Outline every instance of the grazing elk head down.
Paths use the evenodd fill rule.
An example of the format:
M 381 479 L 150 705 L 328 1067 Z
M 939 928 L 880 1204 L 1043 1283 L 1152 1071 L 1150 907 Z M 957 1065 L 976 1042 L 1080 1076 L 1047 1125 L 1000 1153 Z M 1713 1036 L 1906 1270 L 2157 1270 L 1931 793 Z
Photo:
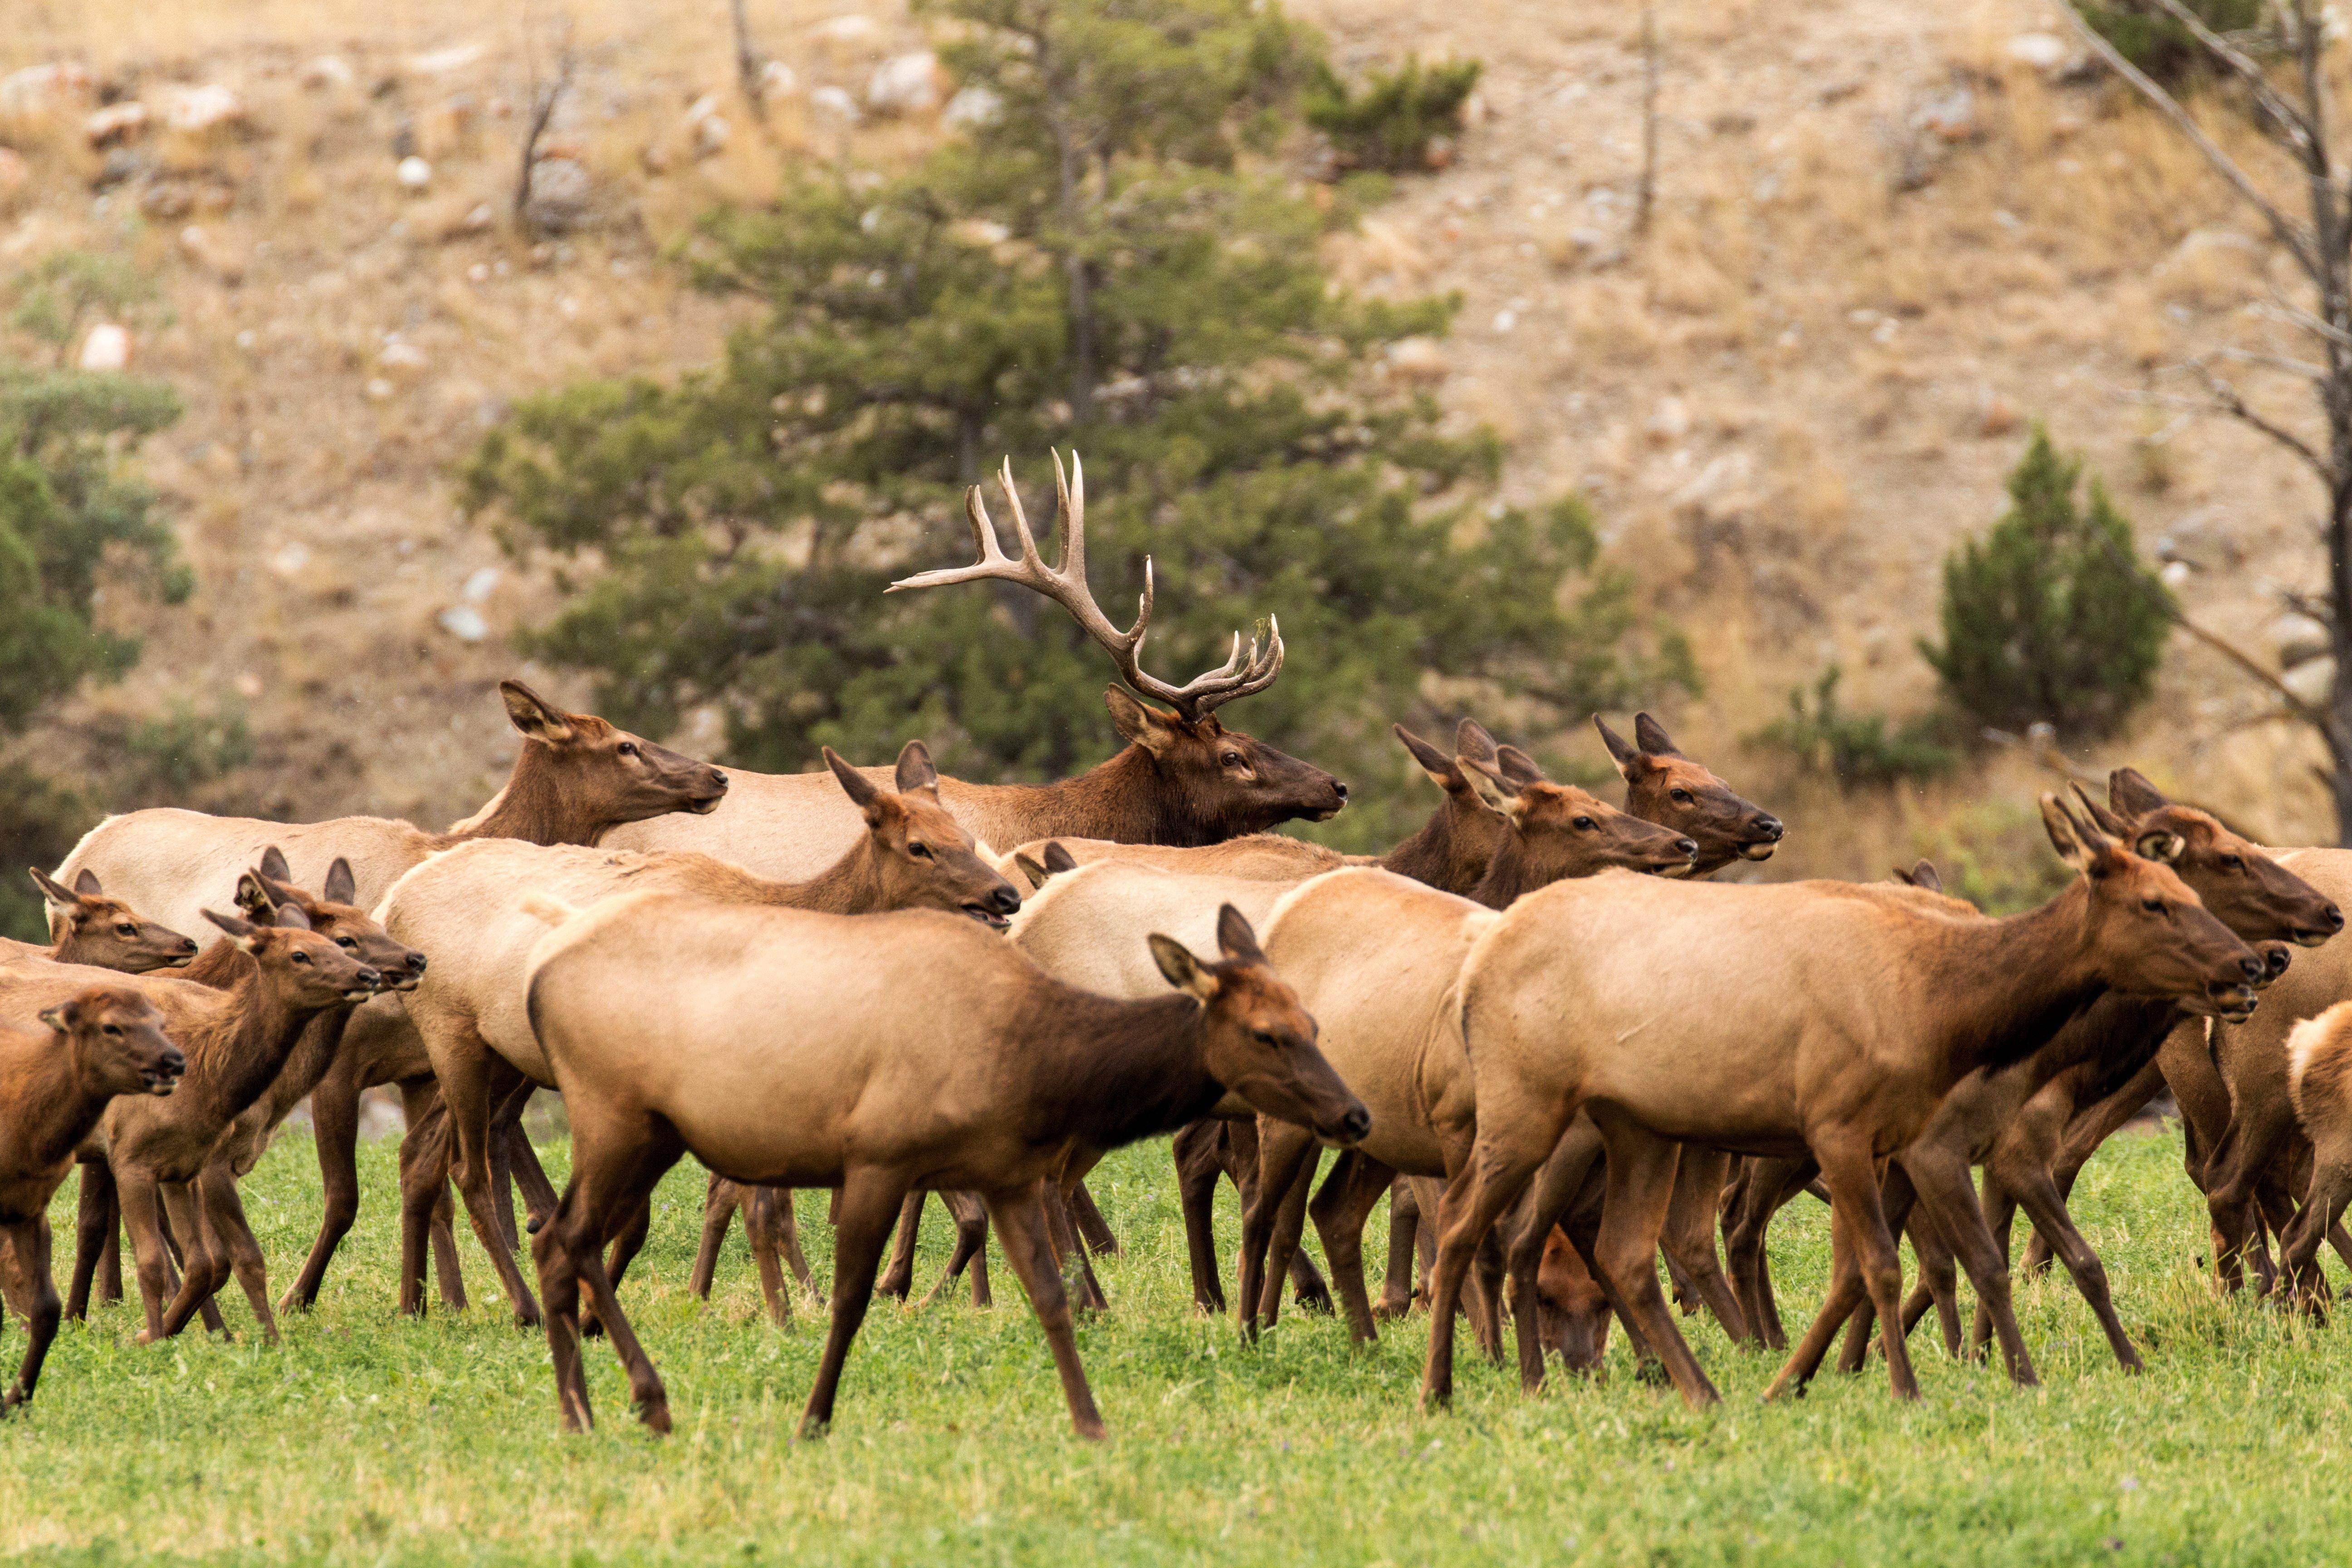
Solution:
M 1150 796 L 1149 841 L 1176 845 L 1211 844 L 1299 818 L 1324 821 L 1345 806 L 1348 787 L 1331 774 L 1221 724 L 1213 710 L 1269 687 L 1280 673 L 1285 651 L 1277 622 L 1270 618 L 1244 650 L 1237 633 L 1227 662 L 1178 688 L 1143 670 L 1139 656 L 1154 605 L 1150 561 L 1147 557 L 1136 622 L 1124 632 L 1116 627 L 1095 602 L 1086 578 L 1083 470 L 1075 457 L 1066 477 L 1057 453 L 1054 463 L 1063 533 L 1060 563 L 1049 570 L 1040 556 L 1006 460 L 1000 479 L 1013 516 L 1020 557 L 1004 555 L 977 485 L 966 490 L 967 517 L 980 558 L 971 566 L 926 572 L 891 584 L 891 592 L 981 580 L 1005 581 L 1030 589 L 1060 605 L 1112 658 L 1127 690 L 1114 685 L 1105 694 L 1115 728 L 1129 743 L 1138 773 L 1134 793 Z
M 272 923 L 263 924 L 208 910 L 202 911 L 205 919 L 222 930 L 238 949 L 254 958 L 265 974 L 282 975 L 289 988 L 288 1001 L 297 1008 L 323 1009 L 341 1002 L 361 1002 L 385 986 L 383 973 L 362 963 L 309 928 L 307 918 L 298 907 L 289 903 L 275 910 Z
M 2179 840 L 2179 847 L 2165 859 L 2218 919 L 2247 941 L 2316 947 L 2345 928 L 2341 909 L 2315 889 L 2204 811 L 2168 801 L 2136 769 L 2122 768 L 2110 774 L 2110 808 L 2102 808 L 2077 785 L 2076 797 L 2102 830 L 2137 847 L 2161 837 Z
M 2251 1016 L 2255 1005 L 2254 984 L 2265 976 L 2266 963 L 2208 910 L 2164 860 L 2178 854 L 2181 842 L 2168 834 L 2144 838 L 2140 845 L 2161 858 L 2147 858 L 2084 817 L 2078 817 L 2053 794 L 2041 797 L 2045 826 L 2057 853 L 2082 872 L 2089 895 L 2083 937 L 2094 967 L 2112 989 L 2129 994 L 2180 998 L 2184 1006 L 2236 1023 Z
M 927 747 L 919 740 L 907 742 L 896 762 L 895 794 L 874 784 L 828 747 L 823 752 L 826 763 L 866 820 L 881 907 L 891 909 L 929 908 L 962 914 L 1001 931 L 1022 905 L 1018 891 L 978 854 L 975 841 L 940 804 L 937 791 L 938 776 Z
M 312 930 L 358 962 L 379 972 L 384 978 L 384 990 L 413 991 L 426 970 L 426 955 L 393 940 L 378 923 L 352 901 L 356 896 L 355 879 L 347 859 L 338 857 L 331 865 L 317 896 L 294 884 L 284 855 L 274 845 L 266 849 L 259 865 L 239 877 L 235 901 L 249 919 L 260 924 L 273 921 L 278 909 L 298 908 Z
M 1197 998 L 1208 1015 L 1202 1033 L 1203 1055 L 1209 1072 L 1219 1083 L 1266 1115 L 1312 1128 L 1321 1139 L 1349 1146 L 1360 1142 L 1370 1130 L 1370 1114 L 1326 1060 L 1316 1043 L 1318 1026 L 1293 990 L 1270 967 L 1246 919 L 1230 904 L 1221 907 L 1218 924 L 1221 961 L 1204 962 L 1170 936 L 1153 932 L 1148 939 L 1155 961 L 1171 985 Z
M 1738 859 L 1769 859 L 1786 832 L 1781 821 L 1737 794 L 1706 767 L 1682 755 L 1659 723 L 1646 713 L 1636 714 L 1634 743 L 1630 744 L 1595 714 L 1593 722 L 1627 785 L 1626 810 L 1638 817 L 1676 829 L 1699 843 L 1694 875 L 1704 875 Z
M 528 823 L 583 818 L 603 829 L 683 810 L 704 816 L 716 809 L 728 790 L 725 772 L 619 729 L 596 715 L 563 711 L 519 681 L 508 679 L 499 688 L 510 722 L 528 742 L 505 789 L 477 821 L 502 812 Z
M 163 1032 L 163 1016 L 142 993 L 130 986 L 95 986 L 40 1014 L 41 1022 L 62 1037 L 64 1047 L 77 1053 L 80 1072 L 95 1089 L 117 1095 L 170 1096 L 187 1068 L 184 1057 Z
M 52 941 L 68 961 L 132 974 L 186 965 L 198 954 L 198 944 L 192 939 L 138 915 L 126 902 L 104 895 L 98 876 L 85 868 L 70 890 L 35 867 L 29 874 L 44 896 Z

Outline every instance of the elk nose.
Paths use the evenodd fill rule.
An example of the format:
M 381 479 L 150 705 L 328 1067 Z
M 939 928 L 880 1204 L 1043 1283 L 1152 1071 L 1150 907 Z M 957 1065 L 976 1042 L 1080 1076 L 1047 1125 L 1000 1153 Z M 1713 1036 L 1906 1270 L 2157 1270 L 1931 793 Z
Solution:
M 2265 961 L 2260 957 L 2251 954 L 2239 962 L 2239 968 L 2250 984 L 2264 977 L 2265 971 Z
M 1685 837 L 1676 838 L 1674 845 L 1675 851 L 1688 858 L 1695 859 L 1699 847 L 1694 839 Z
M 2331 933 L 2343 931 L 2345 921 L 2343 914 L 2339 907 L 2332 903 L 2327 906 L 2323 918 L 2323 922 Z
M 711 772 L 711 779 L 713 784 L 722 790 L 728 787 L 730 782 L 727 774 L 721 770 L 714 768 Z
M 1349 785 L 1343 781 L 1334 779 L 1333 784 L 1333 788 L 1338 797 L 1344 801 L 1349 797 Z
M 180 942 L 179 951 L 193 954 L 199 951 L 198 943 L 193 939 L 183 937 Z M 2336 929 L 2340 929 L 2341 918 L 2339 914 L 2336 922 Z
M 1758 819 L 1755 826 L 1759 834 L 1767 841 L 1777 842 L 1782 838 L 1785 831 L 1783 823 L 1776 817 L 1766 816 Z
M 358 971 L 357 981 L 360 984 L 372 987 L 380 986 L 383 979 L 383 973 L 373 966 L 362 966 Z
M 2286 972 L 2292 962 L 2291 951 L 2283 944 L 2268 948 L 2265 952 L 2267 974 L 2273 980 Z
M 419 952 L 411 951 L 407 962 L 407 968 L 412 974 L 422 974 L 427 967 L 427 956 Z
M 1360 1142 L 1371 1130 L 1371 1118 L 1368 1110 L 1359 1104 L 1341 1117 L 1340 1125 L 1342 1136 L 1349 1142 Z
M 185 1073 L 186 1062 L 184 1054 L 176 1048 L 166 1049 L 160 1059 L 159 1070 L 173 1077 L 182 1076 Z
M 1018 893 L 1008 885 L 1002 885 L 989 895 L 990 905 L 1000 914 L 1010 916 L 1020 909 L 1022 901 Z

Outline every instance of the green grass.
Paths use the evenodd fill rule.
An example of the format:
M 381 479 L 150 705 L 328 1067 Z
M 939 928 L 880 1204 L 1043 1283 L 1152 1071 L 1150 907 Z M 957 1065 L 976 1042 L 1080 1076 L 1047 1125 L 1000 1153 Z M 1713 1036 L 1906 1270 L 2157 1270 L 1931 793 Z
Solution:
M 2048 1385 L 2025 1393 L 1915 1338 L 1927 1396 L 1908 1409 L 1889 1401 L 1883 1374 L 1823 1378 L 1804 1401 L 1761 1405 L 1772 1359 L 1738 1353 L 1701 1321 L 1686 1326 L 1727 1403 L 1703 1415 L 1633 1378 L 1618 1342 L 1604 1384 L 1559 1381 L 1537 1400 L 1465 1346 L 1454 1413 L 1423 1417 L 1412 1402 L 1427 1328 L 1419 1319 L 1361 1354 L 1329 1318 L 1290 1319 L 1254 1351 L 1191 1311 L 1165 1146 L 1150 1144 L 1109 1161 L 1096 1190 L 1129 1250 L 1101 1268 L 1115 1310 L 1081 1331 L 1082 1352 L 1115 1437 L 1100 1447 L 1073 1439 L 1042 1339 L 1003 1266 L 997 1310 L 876 1310 L 852 1356 L 834 1435 L 811 1445 L 791 1439 L 822 1337 L 813 1318 L 782 1333 L 763 1324 L 739 1229 L 709 1308 L 686 1295 L 701 1174 L 686 1165 L 666 1185 L 648 1257 L 623 1294 L 671 1389 L 677 1435 L 656 1441 L 634 1423 L 610 1350 L 588 1346 L 600 1430 L 560 1437 L 543 1339 L 513 1331 L 466 1237 L 475 1310 L 405 1323 L 393 1317 L 392 1146 L 363 1151 L 364 1211 L 315 1315 L 289 1320 L 282 1348 L 190 1337 L 157 1349 L 132 1345 L 136 1311 L 117 1306 L 62 1335 L 30 1415 L 0 1426 L 0 1549 L 51 1563 L 108 1562 L 162 1551 L 221 1560 L 387 1563 L 510 1560 L 942 1563 L 2302 1563 L 2344 1560 L 2352 1531 L 2344 1482 L 2352 1358 L 2336 1331 L 2296 1327 L 2263 1307 L 2217 1301 L 2194 1268 L 2204 1229 L 2172 1136 L 2122 1138 L 2086 1172 L 2076 1211 L 2104 1256 L 2150 1373 L 2126 1380 L 2063 1276 L 2021 1287 L 2021 1318 Z M 318 1183 L 307 1139 L 285 1138 L 247 1184 L 247 1203 L 281 1284 L 312 1234 Z M 1776 1230 L 1773 1261 L 1791 1327 L 1808 1317 L 1826 1274 L 1825 1210 L 1801 1198 Z M 803 1228 L 821 1277 L 827 1251 L 820 1195 L 803 1202 Z M 921 1286 L 940 1262 L 949 1228 L 933 1210 Z M 0 1343 L 12 1368 L 22 1327 Z

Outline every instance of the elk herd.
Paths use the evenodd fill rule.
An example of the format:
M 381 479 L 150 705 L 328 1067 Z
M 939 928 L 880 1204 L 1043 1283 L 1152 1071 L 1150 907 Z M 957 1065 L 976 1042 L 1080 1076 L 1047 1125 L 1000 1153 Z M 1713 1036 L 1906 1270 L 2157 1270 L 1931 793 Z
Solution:
M 1083 471 L 1055 463 L 1062 561 L 1045 566 L 1006 469 L 1017 554 L 1006 554 L 976 487 L 966 497 L 978 560 L 892 585 L 1011 583 L 1059 604 L 1115 661 L 1107 703 L 1125 748 L 1075 779 L 982 785 L 941 776 L 919 739 L 890 767 L 731 774 L 502 682 L 521 752 L 498 796 L 445 834 L 367 816 L 295 826 L 152 808 L 106 819 L 39 885 L 53 945 L 0 945 L 0 1288 L 31 1340 L 0 1411 L 29 1400 L 61 1320 L 121 1296 L 124 1231 L 148 1342 L 223 1321 L 215 1299 L 233 1275 L 265 1339 L 313 1300 L 357 1210 L 356 1107 L 371 1086 L 401 1093 L 399 1309 L 466 1305 L 457 1218 L 485 1251 L 518 1324 L 544 1327 L 564 1426 L 591 1424 L 583 1336 L 609 1338 L 644 1423 L 668 1430 L 667 1393 L 620 1291 L 663 1176 L 688 1153 L 710 1172 L 694 1290 L 706 1295 L 739 1211 L 776 1321 L 810 1286 L 791 1190 L 832 1192 L 830 1324 L 802 1429 L 823 1430 L 873 1292 L 908 1296 L 925 1194 L 940 1194 L 957 1228 L 949 1273 L 985 1303 L 992 1235 L 1043 1326 L 1078 1433 L 1105 1433 L 1073 1336 L 1073 1310 L 1111 1306 L 1088 1258 L 1118 1244 L 1084 1183 L 1109 1150 L 1171 1135 L 1196 1304 L 1228 1309 L 1212 1218 L 1227 1181 L 1244 1205 L 1232 1309 L 1245 1336 L 1278 1316 L 1285 1290 L 1331 1305 L 1357 1342 L 1424 1303 L 1433 1321 L 1422 1398 L 1449 1399 L 1457 1315 L 1534 1390 L 1551 1363 L 1593 1369 L 1612 1330 L 1695 1405 L 1717 1398 L 1678 1321 L 1703 1310 L 1736 1344 L 1788 1351 L 1763 1243 L 1777 1210 L 1808 1193 L 1830 1205 L 1833 1264 L 1827 1297 L 1770 1387 L 1801 1390 L 1843 1332 L 1843 1370 L 1882 1355 L 1895 1395 L 1916 1395 L 1907 1333 L 1932 1309 L 1950 1352 L 1998 1351 L 2013 1380 L 2036 1379 L 2011 1304 L 2010 1231 L 2021 1207 L 2035 1233 L 2026 1264 L 2065 1267 L 2126 1370 L 2142 1364 L 2065 1198 L 2092 1152 L 2165 1088 L 2182 1108 L 2189 1173 L 2209 1203 L 2218 1280 L 2324 1312 L 2323 1244 L 2352 1258 L 2352 959 L 2338 943 L 2352 851 L 2265 851 L 2125 768 L 2105 794 L 2042 799 L 2050 843 L 2077 875 L 2041 909 L 1996 919 L 1946 893 L 1926 861 L 1883 884 L 1710 881 L 1726 866 L 1770 858 L 1784 828 L 1639 715 L 1630 739 L 1594 721 L 1626 794 L 1612 806 L 1464 719 L 1448 747 L 1395 730 L 1439 794 L 1426 826 L 1381 857 L 1344 856 L 1270 830 L 1344 808 L 1344 783 L 1220 722 L 1218 710 L 1274 682 L 1286 657 L 1278 624 L 1181 688 L 1142 668 L 1152 580 L 1121 631 L 1087 587 Z M 317 1242 L 275 1302 L 237 1190 L 285 1117 L 309 1100 L 326 1196 Z M 572 1127 L 570 1178 L 558 1194 L 520 1128 L 525 1101 L 558 1090 Z M 68 1294 L 58 1298 L 47 1209 L 79 1170 Z M 1374 1300 L 1361 1237 L 1389 1199 L 1388 1271 Z M 1897 1238 L 1909 1236 L 1919 1277 L 1906 1299 Z M 1976 1303 L 1964 1334 L 1955 1285 L 1965 1271 Z M 1328 1280 L 1300 1245 L 1311 1221 Z

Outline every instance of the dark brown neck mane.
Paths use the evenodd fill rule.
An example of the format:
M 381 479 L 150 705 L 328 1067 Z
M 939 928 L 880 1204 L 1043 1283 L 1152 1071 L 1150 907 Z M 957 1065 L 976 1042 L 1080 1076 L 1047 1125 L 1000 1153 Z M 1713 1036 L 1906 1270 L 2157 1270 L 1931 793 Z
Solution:
M 1506 836 L 1506 826 L 1496 815 L 1464 806 L 1449 795 L 1421 829 L 1379 858 L 1378 864 L 1386 870 L 1449 892 L 1469 894 L 1488 873 L 1499 844 Z
M 1034 1146 L 1073 1139 L 1097 1150 L 1110 1150 L 1185 1126 L 1209 1113 L 1225 1089 L 1208 1071 L 1200 1042 L 1205 1010 L 1193 997 L 1176 992 L 1147 1000 L 1119 1000 L 1055 983 L 1024 1013 L 1017 1058 L 1029 1079 L 1023 1138 Z
M 1269 824 L 1236 825 L 1209 822 L 1177 798 L 1144 747 L 1131 742 L 1106 761 L 1076 776 L 1046 784 L 974 784 L 942 780 L 942 795 L 953 791 L 982 809 L 992 831 L 976 835 L 992 842 L 1018 843 L 1055 837 L 1096 838 L 1118 843 L 1192 847 L 1213 844 Z
M 604 833 L 621 825 L 620 819 L 592 812 L 564 791 L 555 775 L 555 763 L 547 745 L 526 738 L 504 787 L 483 812 L 459 828 L 444 833 L 425 835 L 435 851 L 475 839 L 510 838 L 544 846 L 597 844 Z
M 2039 909 L 2002 919 L 1954 921 L 1914 947 L 1915 961 L 1893 981 L 1936 1000 L 1936 1027 L 1948 1087 L 1979 1068 L 2000 1068 L 2042 1047 L 2108 990 L 2093 960 L 2084 929 L 2089 900 L 2088 882 L 2080 878 Z
M 226 984 L 215 984 L 221 999 L 197 1017 L 173 1020 L 171 1035 L 187 1059 L 187 1069 L 174 1097 L 201 1096 L 206 1110 L 224 1123 L 234 1120 L 264 1095 L 282 1072 L 311 1018 L 331 1009 L 347 1016 L 349 1009 L 336 1003 L 321 1007 L 299 1007 L 289 999 L 286 979 L 265 969 L 253 959 L 224 941 L 195 961 L 200 966 L 224 947 L 246 970 Z
M 18 1056 L 11 1065 L 16 1068 L 0 1087 L 15 1132 L 23 1142 L 9 1141 L 0 1175 L 26 1175 L 66 1163 L 92 1131 L 114 1096 L 99 1086 L 87 1070 L 81 1048 L 76 1044 L 60 1048 L 51 1046 L 29 1057 Z M 0 1219 L 28 1217 L 0 1214 Z

